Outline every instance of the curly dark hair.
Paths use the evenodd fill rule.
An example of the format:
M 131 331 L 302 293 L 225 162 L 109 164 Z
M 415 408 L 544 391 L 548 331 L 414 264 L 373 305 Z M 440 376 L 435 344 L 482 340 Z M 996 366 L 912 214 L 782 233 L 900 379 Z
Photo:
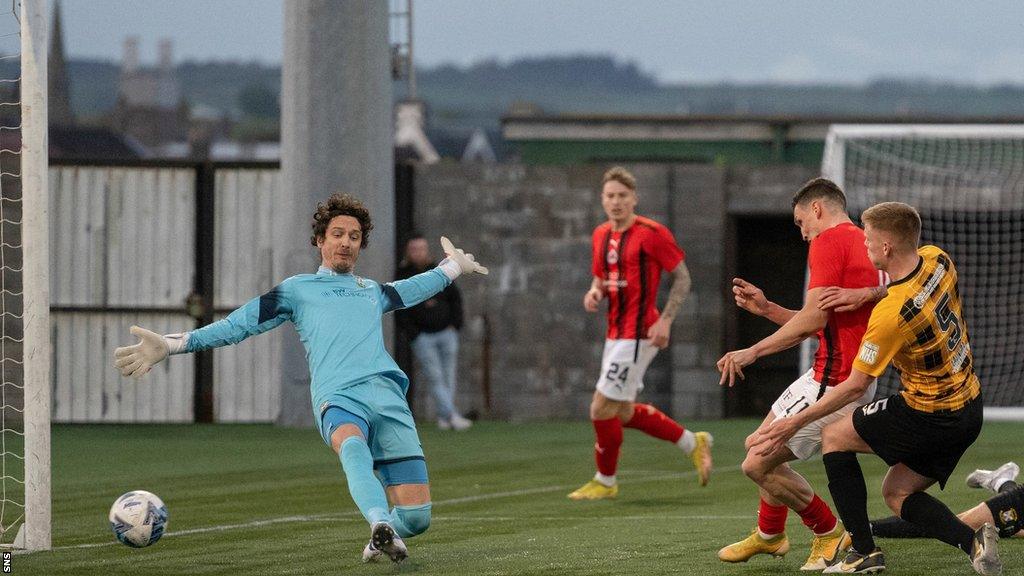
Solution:
M 345 193 L 334 193 L 326 202 L 318 203 L 316 211 L 313 216 L 311 244 L 316 247 L 319 240 L 324 238 L 330 221 L 335 217 L 344 215 L 353 217 L 359 222 L 362 234 L 361 239 L 361 248 L 366 248 L 370 232 L 374 228 L 369 212 L 359 199 Z

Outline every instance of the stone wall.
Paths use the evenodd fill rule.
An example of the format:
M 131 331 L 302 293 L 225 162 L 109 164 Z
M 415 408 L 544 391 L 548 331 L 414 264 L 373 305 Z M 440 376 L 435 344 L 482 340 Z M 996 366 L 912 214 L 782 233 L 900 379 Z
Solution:
M 590 284 L 590 238 L 594 227 L 605 220 L 599 199 L 600 180 L 605 166 L 470 165 L 444 163 L 416 168 L 414 226 L 432 239 L 445 234 L 491 269 L 490 276 L 459 279 L 466 303 L 466 324 L 462 336 L 458 405 L 500 419 L 584 418 L 599 370 L 605 328 L 604 313 L 589 314 L 582 309 L 582 297 Z M 721 167 L 711 165 L 627 164 L 637 177 L 640 200 L 638 212 L 668 225 L 687 254 L 687 263 L 693 278 L 693 289 L 674 324 L 670 349 L 660 353 L 646 376 L 643 398 L 682 418 L 717 418 L 723 413 L 715 363 L 723 351 L 723 307 L 727 303 L 727 219 L 732 202 L 788 214 L 790 194 L 810 175 L 806 169 Z M 429 394 L 421 390 L 414 401 L 420 415 L 429 407 Z M 484 382 L 489 382 L 490 409 L 485 408 Z M 664 276 L 659 304 L 665 300 L 669 282 Z M 433 239 L 435 255 L 441 251 Z

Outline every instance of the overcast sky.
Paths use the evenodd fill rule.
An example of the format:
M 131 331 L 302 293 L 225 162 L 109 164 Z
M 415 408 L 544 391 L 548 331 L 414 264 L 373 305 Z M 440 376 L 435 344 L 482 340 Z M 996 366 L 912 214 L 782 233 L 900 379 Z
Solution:
M 524 56 L 581 54 L 605 54 L 633 62 L 665 82 L 694 81 L 860 82 L 881 76 L 941 79 L 969 83 L 1024 82 L 1024 1 L 1000 0 L 981 2 L 909 0 L 888 1 L 720 0 L 716 1 L 622 0 L 421 0 L 415 3 L 415 48 L 418 65 L 465 64 L 495 58 L 505 61 Z M 132 33 L 142 37 L 142 60 L 154 59 L 157 38 L 172 37 L 177 59 L 255 60 L 278 64 L 282 58 L 282 0 L 62 0 L 67 51 L 71 56 L 120 60 L 123 38 Z

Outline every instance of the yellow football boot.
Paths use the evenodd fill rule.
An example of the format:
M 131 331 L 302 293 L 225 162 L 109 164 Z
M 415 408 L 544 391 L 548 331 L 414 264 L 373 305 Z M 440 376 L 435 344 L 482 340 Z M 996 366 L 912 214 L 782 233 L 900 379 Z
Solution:
M 723 548 L 718 553 L 719 560 L 732 563 L 745 562 L 755 555 L 766 554 L 781 558 L 790 550 L 788 539 L 784 533 L 767 540 L 761 537 L 756 527 L 749 537 Z
M 596 480 L 592 479 L 578 489 L 570 493 L 567 497 L 573 500 L 590 500 L 611 499 L 616 497 L 618 492 L 618 485 L 607 486 L 601 483 Z
M 711 448 L 713 444 L 713 438 L 711 434 L 707 432 L 702 431 L 694 433 L 695 439 L 695 447 L 693 451 L 690 455 L 698 474 L 698 478 L 700 486 L 707 486 L 713 465 L 712 459 Z
M 807 560 L 800 570 L 805 571 L 821 571 L 833 564 L 837 558 L 841 558 L 852 544 L 852 540 L 841 522 L 837 522 L 836 527 L 830 533 L 815 536 L 812 541 L 811 552 Z

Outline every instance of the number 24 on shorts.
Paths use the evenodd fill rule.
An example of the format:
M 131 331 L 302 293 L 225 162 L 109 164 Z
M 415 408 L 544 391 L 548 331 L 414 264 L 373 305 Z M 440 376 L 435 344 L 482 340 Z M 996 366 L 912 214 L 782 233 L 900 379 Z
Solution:
M 630 366 L 621 364 L 613 361 L 605 375 L 605 379 L 612 383 L 619 389 L 626 383 Z

